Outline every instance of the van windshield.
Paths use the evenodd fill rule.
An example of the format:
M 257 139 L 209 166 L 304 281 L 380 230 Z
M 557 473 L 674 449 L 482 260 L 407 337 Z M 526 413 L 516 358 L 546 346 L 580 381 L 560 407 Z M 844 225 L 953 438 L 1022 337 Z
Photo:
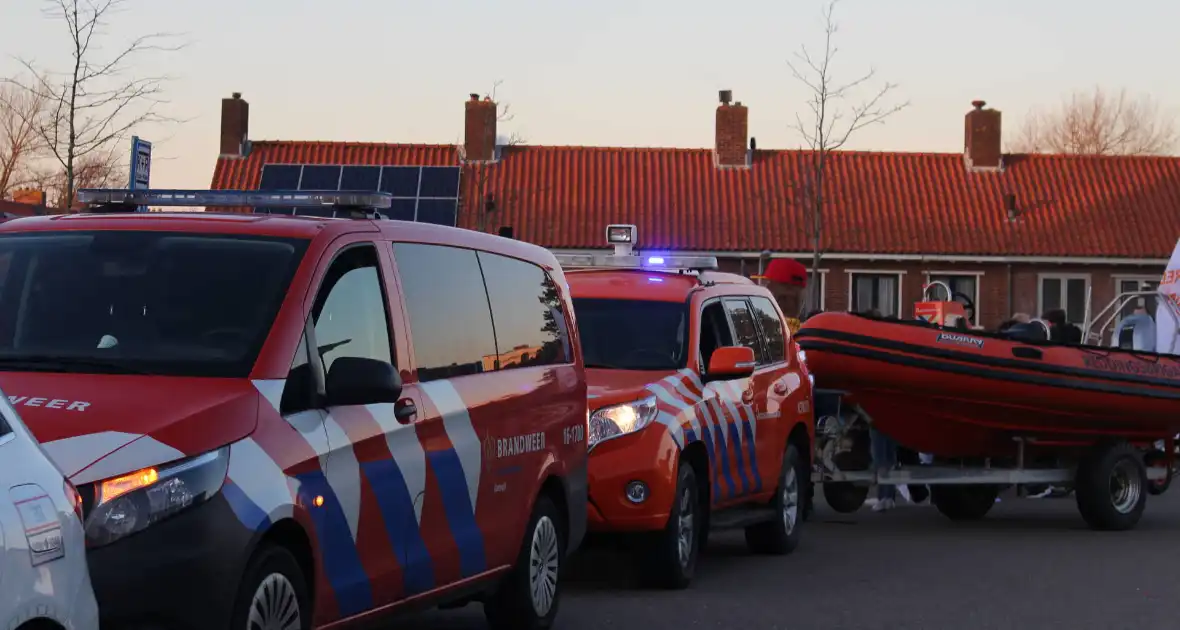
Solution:
M 247 377 L 264 342 L 307 245 L 307 240 L 247 236 L 138 231 L 49 232 L 0 234 L 0 370 L 233 377 Z
M 675 370 L 686 366 L 686 343 L 688 323 L 687 308 L 684 303 L 637 300 L 574 298 L 573 302 L 586 368 L 633 370 Z

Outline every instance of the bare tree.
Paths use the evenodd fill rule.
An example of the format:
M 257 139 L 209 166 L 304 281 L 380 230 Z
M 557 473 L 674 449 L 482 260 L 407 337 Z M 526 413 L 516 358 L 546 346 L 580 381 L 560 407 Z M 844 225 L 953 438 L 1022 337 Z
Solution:
M 891 104 L 891 98 L 898 85 L 886 82 L 875 88 L 868 87 L 876 80 L 876 70 L 872 69 L 850 81 L 841 84 L 835 78 L 832 66 L 839 50 L 834 41 L 839 28 L 833 14 L 840 0 L 830 0 L 823 11 L 824 47 L 818 56 L 812 54 L 805 45 L 794 56 L 794 60 L 787 62 L 794 79 L 806 86 L 811 95 L 808 101 L 810 116 L 796 115 L 795 129 L 803 138 L 809 150 L 809 159 L 802 181 L 792 185 L 810 216 L 806 230 L 813 247 L 811 272 L 813 280 L 820 278 L 819 268 L 824 251 L 823 236 L 826 176 L 830 154 L 841 149 L 858 130 L 880 123 L 909 105 L 908 101 Z M 809 282 L 809 305 L 820 305 L 820 282 Z M 864 93 L 868 96 L 857 101 L 857 93 Z
M 1166 155 L 1174 152 L 1180 142 L 1174 117 L 1166 114 L 1148 94 L 1133 97 L 1124 89 L 1113 95 L 1096 86 L 1092 92 L 1076 91 L 1056 108 L 1049 111 L 1033 111 L 1025 121 L 1012 148 L 1015 152 L 1099 155 Z
M 31 80 L 7 79 L 8 83 L 45 101 L 46 109 L 35 125 L 38 135 L 63 174 L 62 206 L 70 207 L 78 186 L 80 165 L 106 162 L 96 157 L 113 154 L 113 146 L 125 139 L 133 128 L 144 124 L 176 121 L 160 113 L 167 76 L 138 76 L 130 71 L 132 63 L 143 55 L 179 50 L 181 45 L 168 45 L 171 35 L 160 33 L 136 36 L 109 56 L 105 56 L 100 43 L 112 18 L 127 4 L 128 0 L 47 0 L 46 16 L 63 23 L 68 33 L 71 62 L 65 71 L 44 71 L 30 60 L 20 59 L 21 64 L 33 75 Z
M 482 232 L 488 231 L 491 215 L 503 212 L 502 204 L 507 200 L 498 198 L 488 192 L 492 185 L 494 163 L 473 163 L 469 168 L 470 175 L 474 178 L 475 194 L 470 204 L 471 211 L 475 214 L 476 229 Z M 498 134 L 500 125 L 514 119 L 510 104 L 496 102 L 497 91 L 504 81 L 498 79 L 493 85 L 491 92 L 484 96 L 495 102 L 497 107 L 496 120 Z M 515 132 L 506 137 L 497 136 L 495 141 L 498 146 L 512 146 L 524 143 L 523 137 Z
M 37 128 L 37 124 L 45 107 L 45 101 L 38 94 L 21 90 L 12 85 L 0 84 L 0 199 L 9 198 L 14 190 L 33 183 L 35 179 L 34 167 L 43 147 Z

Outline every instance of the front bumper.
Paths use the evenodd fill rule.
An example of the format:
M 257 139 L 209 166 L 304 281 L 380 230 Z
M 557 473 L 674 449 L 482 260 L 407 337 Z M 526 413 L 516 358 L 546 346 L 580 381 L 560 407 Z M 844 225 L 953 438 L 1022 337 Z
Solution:
M 679 457 L 679 449 L 663 425 L 654 423 L 637 433 L 612 439 L 598 444 L 589 455 L 589 485 L 590 507 L 588 514 L 588 524 L 591 532 L 653 531 L 666 526 L 675 494 Z M 626 486 L 633 481 L 641 481 L 649 487 L 648 499 L 637 505 L 626 498 Z
M 253 535 L 234 514 L 222 493 L 211 500 L 126 538 L 90 551 L 88 560 L 103 629 L 154 630 L 165 628 L 181 630 L 201 630 L 229 627 L 236 592 L 248 558 Z

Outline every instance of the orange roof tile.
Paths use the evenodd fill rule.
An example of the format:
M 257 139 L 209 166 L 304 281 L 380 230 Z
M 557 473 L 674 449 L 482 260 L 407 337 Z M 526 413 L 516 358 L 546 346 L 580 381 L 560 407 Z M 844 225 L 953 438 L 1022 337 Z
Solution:
M 828 163 L 823 242 L 827 253 L 1167 258 L 1180 235 L 1180 158 L 1007 155 L 1004 172 L 968 172 L 960 154 L 849 152 L 834 153 Z M 702 251 L 810 252 L 805 186 L 809 153 L 798 151 L 756 151 L 751 169 L 716 169 L 712 150 L 534 146 L 504 147 L 500 162 L 487 168 L 486 191 L 495 193 L 498 210 L 492 226 L 513 225 L 516 237 L 552 248 L 601 248 L 605 224 L 636 223 L 642 247 Z M 256 188 L 265 163 L 376 165 L 458 165 L 457 146 L 311 142 L 254 142 L 247 158 L 219 158 L 213 175 L 213 189 Z M 475 226 L 476 166 L 464 169 L 460 226 Z M 1012 192 L 1023 217 L 1013 223 L 1007 219 L 1004 195 Z

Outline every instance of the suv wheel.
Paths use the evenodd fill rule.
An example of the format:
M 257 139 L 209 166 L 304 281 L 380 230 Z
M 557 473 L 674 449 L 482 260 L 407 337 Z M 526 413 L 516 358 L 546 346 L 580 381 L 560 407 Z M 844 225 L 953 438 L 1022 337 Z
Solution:
M 776 494 L 770 505 L 774 512 L 774 517 L 770 520 L 750 526 L 745 529 L 745 536 L 749 549 L 755 553 L 775 555 L 784 555 L 793 551 L 799 544 L 801 532 L 802 514 L 804 510 L 806 470 L 801 464 L 801 459 L 795 446 L 788 445 L 783 457 Z
M 677 488 L 668 521 L 663 530 L 657 533 L 650 545 L 645 545 L 644 553 L 639 554 L 639 569 L 645 583 L 652 586 L 671 589 L 684 589 L 691 583 L 701 547 L 700 540 L 704 518 L 695 472 L 687 460 L 680 460 Z

